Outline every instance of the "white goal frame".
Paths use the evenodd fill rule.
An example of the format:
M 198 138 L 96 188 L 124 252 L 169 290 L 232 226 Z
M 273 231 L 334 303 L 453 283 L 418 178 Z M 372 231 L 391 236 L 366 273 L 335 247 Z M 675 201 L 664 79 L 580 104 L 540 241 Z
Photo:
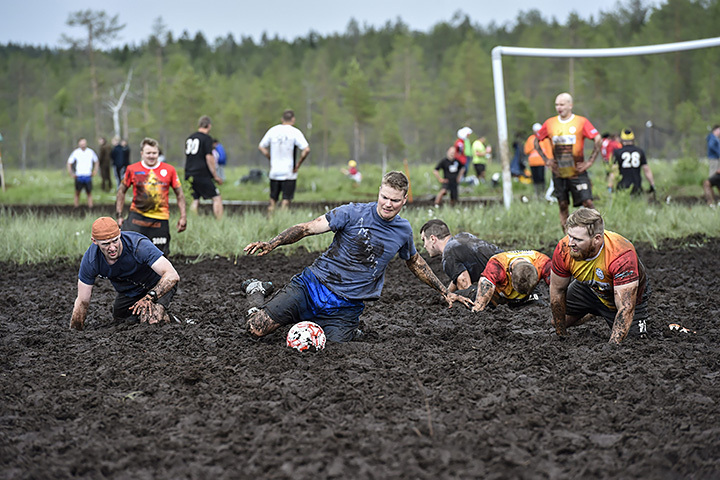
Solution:
M 516 56 L 566 58 L 607 57 L 632 56 L 675 52 L 720 46 L 720 37 L 706 39 L 655 45 L 612 48 L 588 49 L 561 49 L 495 46 L 492 51 L 492 64 L 499 147 L 502 165 L 503 191 L 503 203 L 506 208 L 510 207 L 512 199 L 512 182 L 510 168 L 510 158 L 508 144 L 507 119 L 502 62 L 502 55 Z

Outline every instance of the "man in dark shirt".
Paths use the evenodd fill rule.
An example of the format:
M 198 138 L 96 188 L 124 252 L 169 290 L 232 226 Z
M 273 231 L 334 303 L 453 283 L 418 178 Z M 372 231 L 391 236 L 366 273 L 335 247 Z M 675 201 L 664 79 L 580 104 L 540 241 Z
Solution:
M 435 199 L 435 206 L 438 207 L 440 205 L 445 194 L 449 191 L 451 200 L 451 205 L 454 205 L 458 199 L 458 186 L 465 172 L 465 167 L 457 158 L 456 154 L 457 150 L 457 146 L 451 146 L 448 150 L 445 158 L 441 159 L 435 168 L 433 172 L 435 176 L 442 185 L 442 187 Z M 443 177 L 440 176 L 441 169 L 443 172 Z
M 641 169 L 650 184 L 649 193 L 655 192 L 654 180 L 652 172 L 647 162 L 644 151 L 634 144 L 635 137 L 633 131 L 629 129 L 624 129 L 621 135 L 622 148 L 613 150 L 613 160 L 621 177 L 616 189 L 622 189 L 631 188 L 631 194 L 637 194 L 642 193 L 642 181 L 640 173 Z M 612 191 L 616 175 L 616 170 L 614 167 L 608 178 L 608 187 Z
M 217 173 L 216 162 L 213 152 L 213 141 L 209 134 L 212 124 L 209 116 L 201 116 L 198 122 L 198 131 L 192 134 L 187 138 L 185 146 L 186 161 L 185 170 L 185 179 L 190 181 L 193 200 L 190 208 L 192 212 L 197 212 L 200 198 L 212 199 L 214 216 L 219 220 L 223 214 L 223 207 L 221 195 L 214 182 L 221 186 L 223 181 Z
M 450 279 L 449 291 L 465 296 L 474 300 L 476 295 L 477 284 L 489 259 L 503 250 L 493 244 L 480 239 L 469 233 L 465 232 L 452 236 L 446 223 L 438 219 L 434 219 L 425 223 L 421 228 L 420 233 L 423 244 L 431 257 L 442 255 L 443 270 Z

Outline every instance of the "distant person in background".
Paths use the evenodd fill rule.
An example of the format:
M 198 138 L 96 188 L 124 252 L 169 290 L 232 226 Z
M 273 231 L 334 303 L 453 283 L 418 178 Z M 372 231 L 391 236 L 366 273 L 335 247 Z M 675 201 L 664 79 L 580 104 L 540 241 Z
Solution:
M 223 146 L 216 137 L 213 141 L 213 154 L 216 160 L 217 164 L 217 174 L 224 182 L 226 178 L 225 173 L 225 167 L 227 163 L 227 156 L 225 150 Z
M 715 207 L 717 205 L 713 190 L 714 187 L 720 190 L 720 125 L 714 125 L 707 137 L 707 152 L 709 163 L 709 178 L 703 181 L 703 188 L 706 200 L 709 206 Z
M 472 163 L 478 180 L 485 184 L 486 159 L 487 149 L 485 144 L 486 138 L 481 136 L 472 143 Z
M 439 219 L 432 219 L 425 223 L 420 230 L 421 242 L 431 257 L 441 255 L 443 272 L 450 278 L 449 292 L 454 292 L 474 300 L 476 295 L 476 291 L 467 289 L 475 288 L 490 258 L 504 251 L 495 245 L 466 232 L 461 232 L 452 236 L 446 223 Z
M 116 197 L 116 216 L 118 224 L 125 231 L 133 231 L 141 233 L 149 238 L 158 249 L 166 256 L 170 253 L 169 210 L 169 191 L 171 187 L 175 193 L 180 214 L 177 226 L 178 234 L 186 229 L 187 223 L 185 198 L 180 181 L 175 169 L 172 165 L 159 161 L 160 151 L 157 141 L 151 138 L 145 138 L 141 143 L 141 161 L 131 165 L 127 168 L 125 177 L 118 190 Z M 125 194 L 132 184 L 133 188 L 133 197 L 127 221 L 123 219 L 123 213 Z
M 269 213 L 274 210 L 282 192 L 282 207 L 288 208 L 294 198 L 298 173 L 300 167 L 310 153 L 309 143 L 299 129 L 295 127 L 295 115 L 293 110 L 285 110 L 282 115 L 281 124 L 271 127 L 265 134 L 261 140 L 258 147 L 262 153 L 270 162 L 270 199 L 268 207 Z M 300 159 L 296 158 L 296 152 L 300 150 Z
M 712 127 L 711 131 L 706 138 L 707 148 L 707 155 L 709 163 L 709 175 L 712 176 L 720 170 L 720 125 L 717 124 Z
M 601 155 L 605 163 L 610 164 L 612 163 L 613 155 L 614 150 L 622 147 L 622 144 L 618 140 L 617 134 L 603 133 L 601 143 Z
M 558 116 L 552 117 L 545 121 L 541 128 L 536 134 L 536 151 L 544 156 L 539 142 L 549 137 L 553 143 L 553 158 L 544 158 L 545 164 L 551 167 L 554 189 L 554 194 L 558 201 L 561 225 L 564 232 L 569 212 L 569 197 L 572 196 L 574 207 L 583 206 L 593 209 L 592 185 L 587 171 L 591 167 L 600 151 L 601 141 L 601 136 L 589 120 L 572 112 L 573 104 L 573 97 L 568 93 L 560 93 L 555 100 L 555 106 Z M 584 141 L 587 139 L 594 142 L 593 151 L 586 162 L 584 158 Z
M 348 163 L 347 168 L 341 168 L 341 172 L 353 181 L 353 186 L 356 186 L 361 183 L 362 179 L 362 173 L 358 170 L 356 161 L 351 159 Z
M 464 168 L 467 163 L 467 158 L 465 154 L 466 149 L 466 145 L 469 141 L 468 136 L 473 133 L 472 129 L 469 127 L 461 127 L 457 132 L 457 138 L 454 145 L 456 150 L 455 151 L 455 157 L 460 163 Z
M 433 171 L 435 176 L 442 186 L 435 199 L 434 206 L 439 208 L 446 193 L 450 192 L 451 205 L 455 205 L 458 199 L 458 186 L 461 181 L 466 168 L 460 162 L 457 158 L 455 144 L 448 149 L 445 157 L 440 160 Z M 442 170 L 443 174 L 442 178 L 439 172 Z
M 608 182 L 608 189 L 612 191 L 615 183 L 616 169 L 621 177 L 620 181 L 617 185 L 617 190 L 631 188 L 631 193 L 635 195 L 642 193 L 642 179 L 640 173 L 641 170 L 650 184 L 649 193 L 655 193 L 655 184 L 652 172 L 647 162 L 645 152 L 634 144 L 635 137 L 632 129 L 624 129 L 621 134 L 622 147 L 613 151 L 613 169 L 609 175 Z
M 115 136 L 112 140 L 112 144 L 111 157 L 117 185 L 119 187 L 123 180 L 126 167 L 125 160 L 125 156 L 122 145 L 120 143 L 120 138 Z
M 537 131 L 541 129 L 541 124 L 535 123 L 533 126 L 533 133 L 526 139 L 523 152 L 527 155 L 534 187 L 536 200 L 540 200 L 543 196 L 545 191 L 545 172 L 546 168 L 545 163 L 542 157 L 535 149 L 535 136 Z M 551 158 L 553 154 L 552 151 L 552 144 L 548 138 L 539 143 L 547 158 Z
M 190 210 L 197 213 L 200 198 L 212 199 L 213 213 L 216 219 L 222 218 L 223 212 L 223 207 L 221 195 L 214 182 L 222 186 L 223 181 L 217 174 L 215 157 L 213 153 L 213 141 L 209 134 L 212 124 L 209 116 L 203 115 L 198 122 L 198 129 L 186 139 L 185 148 L 186 161 L 185 170 L 185 179 L 190 181 L 193 199 Z
M 105 137 L 99 137 L 98 140 L 99 150 L 98 154 L 100 175 L 101 177 L 101 190 L 108 192 L 112 189 L 112 184 L 110 176 L 111 156 L 111 147 L 108 145 Z
M 122 139 L 121 144 L 123 155 L 123 161 L 125 168 L 131 164 L 131 151 L 129 145 L 129 143 L 127 139 Z
M 95 152 L 87 146 L 87 140 L 81 137 L 78 141 L 78 147 L 70 155 L 67 162 L 67 170 L 70 175 L 75 180 L 74 205 L 75 208 L 79 207 L 79 201 L 81 192 L 85 189 L 87 196 L 87 203 L 89 208 L 93 208 L 92 189 L 92 177 L 96 175 L 98 171 L 98 158 Z

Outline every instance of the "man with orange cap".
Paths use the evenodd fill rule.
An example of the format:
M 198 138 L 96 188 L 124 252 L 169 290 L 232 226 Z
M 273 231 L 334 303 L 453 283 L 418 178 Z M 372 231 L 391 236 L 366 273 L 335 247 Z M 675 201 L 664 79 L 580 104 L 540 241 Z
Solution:
M 171 317 L 166 311 L 176 291 L 179 275 L 168 259 L 163 256 L 161 251 L 144 235 L 132 231 L 121 232 L 117 222 L 109 217 L 100 217 L 93 223 L 91 233 L 92 244 L 83 256 L 78 276 L 78 294 L 74 304 L 70 327 L 79 330 L 83 329 L 95 280 L 98 276 L 109 279 L 117 293 L 113 307 L 113 316 L 116 321 L 137 321 L 151 323 L 168 322 Z

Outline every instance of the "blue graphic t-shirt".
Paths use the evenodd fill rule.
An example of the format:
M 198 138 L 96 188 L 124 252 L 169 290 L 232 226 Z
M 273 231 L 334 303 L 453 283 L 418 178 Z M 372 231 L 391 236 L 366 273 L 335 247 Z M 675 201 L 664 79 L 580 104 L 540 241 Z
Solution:
M 88 285 L 94 285 L 96 276 L 109 279 L 117 292 L 132 298 L 143 295 L 158 283 L 161 277 L 151 267 L 163 254 L 148 238 L 138 232 L 124 231 L 120 233 L 123 250 L 119 258 L 113 265 L 109 265 L 104 256 L 97 245 L 92 244 L 83 256 L 78 276 L 79 280 Z
M 326 214 L 331 230 L 335 232 L 333 241 L 328 249 L 309 267 L 314 275 L 335 294 L 351 300 L 374 300 L 379 298 L 383 287 L 385 271 L 389 263 L 398 253 L 402 260 L 408 260 L 417 253 L 414 243 L 412 228 L 408 221 L 396 215 L 390 222 L 382 219 L 377 212 L 377 202 L 358 204 L 352 203 L 335 208 Z

